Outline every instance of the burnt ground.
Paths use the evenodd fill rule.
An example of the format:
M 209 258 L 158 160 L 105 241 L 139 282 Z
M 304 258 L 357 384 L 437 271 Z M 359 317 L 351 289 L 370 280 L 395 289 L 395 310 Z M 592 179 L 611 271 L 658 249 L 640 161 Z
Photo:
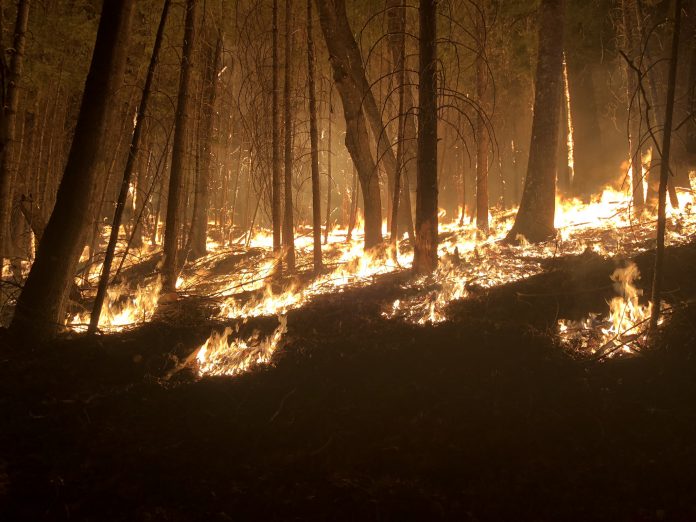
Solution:
M 28 346 L 0 331 L 0 495 L 2 520 L 177 521 L 224 520 L 696 520 L 696 245 L 669 249 L 666 289 L 676 308 L 654 347 L 635 357 L 596 362 L 564 351 L 552 333 L 557 317 L 582 317 L 590 311 L 606 312 L 614 264 L 589 255 L 549 262 L 547 273 L 491 290 L 473 289 L 474 297 L 450 306 L 450 321 L 434 326 L 415 326 L 381 317 L 383 302 L 401 296 L 403 275 L 386 277 L 370 287 L 319 298 L 310 305 L 289 314 L 287 341 L 270 364 L 235 378 L 197 378 L 186 370 L 167 380 L 163 377 L 207 337 L 214 323 L 206 319 L 205 303 L 192 301 L 150 325 L 118 335 L 63 339 L 50 346 Z M 636 258 L 647 285 L 652 258 L 648 253 Z M 277 321 L 269 317 L 246 327 L 272 330 Z

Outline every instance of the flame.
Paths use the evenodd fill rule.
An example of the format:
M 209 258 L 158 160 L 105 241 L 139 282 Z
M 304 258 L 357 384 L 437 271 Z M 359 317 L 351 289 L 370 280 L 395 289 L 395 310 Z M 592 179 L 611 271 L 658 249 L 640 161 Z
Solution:
M 145 322 L 151 319 L 157 309 L 159 293 L 162 287 L 161 278 L 157 277 L 154 281 L 142 286 L 138 286 L 133 292 L 126 283 L 107 288 L 107 294 L 104 301 L 99 322 L 99 328 L 108 331 L 119 331 L 126 327 Z M 83 312 L 74 315 L 67 323 L 77 331 L 85 331 L 90 321 L 90 312 Z
M 640 304 L 641 291 L 633 283 L 641 277 L 636 264 L 630 261 L 625 268 L 617 268 L 611 276 L 617 296 L 612 298 L 609 304 L 609 315 L 601 320 L 594 314 L 579 322 L 563 320 L 558 321 L 559 336 L 565 344 L 575 347 L 581 351 L 588 351 L 593 354 L 598 352 L 603 356 L 612 357 L 618 354 L 630 354 L 639 351 L 645 338 L 652 309 L 652 303 Z M 664 320 L 664 315 L 659 321 L 660 325 Z
M 230 338 L 233 333 L 232 328 L 227 327 L 222 334 L 213 332 L 206 342 L 201 346 L 196 355 L 197 366 L 199 373 L 207 375 L 235 375 L 246 371 L 254 365 L 268 363 L 287 331 L 287 316 L 278 316 L 279 325 L 271 335 L 262 338 L 257 330 L 248 340 Z
M 449 304 L 487 288 L 519 280 L 542 272 L 544 259 L 591 251 L 606 257 L 634 254 L 654 246 L 654 215 L 637 220 L 630 211 L 631 204 L 630 189 L 609 187 L 588 202 L 557 198 L 555 222 L 558 233 L 555 241 L 532 245 L 523 240 L 515 247 L 502 242 L 514 222 L 516 210 L 491 209 L 491 235 L 481 238 L 469 216 L 460 223 L 461 209 L 446 223 L 447 214 L 441 210 L 439 254 L 441 263 L 435 274 L 403 283 L 408 297 L 383 304 L 383 316 L 419 324 L 432 324 L 446 320 Z M 326 271 L 310 279 L 301 272 L 311 266 L 313 240 L 310 226 L 298 226 L 296 240 L 297 264 L 301 277 L 280 279 L 274 277 L 278 262 L 272 250 L 274 238 L 269 230 L 259 230 L 250 238 L 244 235 L 227 246 L 212 240 L 208 242 L 209 255 L 186 267 L 176 286 L 192 295 L 204 295 L 219 303 L 218 319 L 238 321 L 263 316 L 285 316 L 289 311 L 303 306 L 319 295 L 339 292 L 347 288 L 372 284 L 377 277 L 410 268 L 412 254 L 407 243 L 392 251 L 369 253 L 363 251 L 364 222 L 359 209 L 350 241 L 347 228 L 334 226 L 323 249 Z M 211 336 L 198 352 L 198 369 L 201 375 L 238 373 L 254 363 L 267 362 L 283 334 L 266 338 L 241 339 L 232 330 Z M 581 325 L 566 323 L 558 325 L 560 333 L 592 329 L 606 341 L 614 336 L 620 339 L 636 334 L 630 329 L 641 322 L 648 311 L 641 308 L 634 284 L 637 273 L 616 274 L 621 302 L 610 304 L 609 318 L 588 317 Z M 159 279 L 139 286 L 134 292 L 124 285 L 110 287 L 100 323 L 102 329 L 112 331 L 149 320 L 156 310 L 161 284 Z M 695 196 L 693 190 L 679 190 L 680 208 L 667 210 L 672 226 L 668 227 L 667 243 L 674 244 L 696 234 Z M 215 271 L 216 262 L 229 254 L 241 254 L 232 273 Z M 88 314 L 78 314 L 68 322 L 72 326 L 81 330 L 88 321 Z M 94 283 L 101 267 L 96 263 L 85 279 Z M 691 172 L 692 184 L 696 185 L 696 176 Z M 137 255 L 130 263 L 137 263 Z

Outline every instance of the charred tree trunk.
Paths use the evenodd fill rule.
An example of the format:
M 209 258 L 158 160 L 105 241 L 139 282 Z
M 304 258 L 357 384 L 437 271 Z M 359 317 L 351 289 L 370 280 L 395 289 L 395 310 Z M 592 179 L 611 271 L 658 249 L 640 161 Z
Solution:
M 416 239 L 414 247 L 413 271 L 420 274 L 433 272 L 437 268 L 438 224 L 437 144 L 437 47 L 436 0 L 420 0 L 419 9 L 420 30 L 418 140 L 416 216 Z
M 394 186 L 396 191 L 392 196 L 392 219 L 398 218 L 396 228 L 392 221 L 392 231 L 395 235 L 398 228 L 406 231 L 412 242 L 414 241 L 413 221 L 410 197 L 409 173 L 415 171 L 416 145 L 416 128 L 411 87 L 407 85 L 406 76 L 406 9 L 402 0 L 388 0 L 388 7 L 389 41 L 395 75 L 399 80 L 399 104 L 396 171 L 394 178 Z
M 8 72 L 7 83 L 3 82 L 2 88 L 5 93 L 2 110 L 3 114 L 0 129 L 0 276 L 4 258 L 9 255 L 10 244 L 9 235 L 9 220 L 13 197 L 12 195 L 13 187 L 12 181 L 14 169 L 14 143 L 16 139 L 16 116 L 19 99 L 19 83 L 21 79 L 27 29 L 30 7 L 30 0 L 19 0 L 17 7 L 17 13 L 14 31 L 12 55 Z
M 92 61 L 86 82 L 77 124 L 63 177 L 58 192 L 54 209 L 48 222 L 39 246 L 37 256 L 18 300 L 11 328 L 20 334 L 40 338 L 54 335 L 63 327 L 68 294 L 80 254 L 84 229 L 89 207 L 98 160 L 99 143 L 104 134 L 113 90 L 123 80 L 127 51 L 127 43 L 134 0 L 104 0 Z
M 654 332 L 658 324 L 660 313 L 661 290 L 663 277 L 666 223 L 666 204 L 670 167 L 671 141 L 677 72 L 682 0 L 675 0 L 675 6 L 672 48 L 669 69 L 668 87 L 665 113 L 660 178 L 658 198 L 657 244 L 654 275 L 651 295 L 652 309 L 650 323 L 650 329 Z
M 646 111 L 646 124 L 652 129 L 658 140 L 662 137 L 665 127 L 662 113 L 656 110 L 661 101 L 660 99 L 659 80 L 661 69 L 653 64 L 650 49 L 649 42 L 646 41 L 641 60 L 649 65 L 645 74 L 647 78 L 648 94 L 646 101 L 651 109 Z M 647 190 L 645 196 L 645 205 L 654 210 L 658 205 L 661 166 L 658 162 L 658 154 L 653 153 L 651 163 L 647 175 Z M 638 41 L 642 47 L 645 36 L 643 28 L 644 22 L 643 12 L 640 0 L 634 0 L 635 26 Z M 672 206 L 678 208 L 678 199 L 671 175 L 668 179 L 668 192 Z
M 94 334 L 98 326 L 102 308 L 108 285 L 112 263 L 114 258 L 121 223 L 130 186 L 132 175 L 139 149 L 143 126 L 149 100 L 152 83 L 162 41 L 171 0 L 165 0 L 148 69 L 141 99 L 136 116 L 136 123 L 131 140 L 128 156 L 122 179 L 111 229 L 109 241 L 106 251 L 96 296 L 90 317 L 89 332 Z
M 641 80 L 640 73 L 633 69 L 636 59 L 640 54 L 635 32 L 635 7 L 632 3 L 637 0 L 622 0 L 622 6 L 624 37 L 624 45 L 628 62 L 626 65 L 628 125 L 629 157 L 631 170 L 631 185 L 633 205 L 636 215 L 640 215 L 643 211 L 645 202 L 643 187 L 643 181 L 640 128 L 641 124 L 641 116 L 639 106 L 635 101 L 638 97 L 638 84 Z
M 393 255 L 398 259 L 398 239 L 400 200 L 403 194 L 401 183 L 403 169 L 404 143 L 405 101 L 406 66 L 405 61 L 405 8 L 403 1 L 393 0 L 389 3 L 390 9 L 390 39 L 395 72 L 398 78 L 398 110 L 397 121 L 398 125 L 397 140 L 397 153 L 396 157 L 397 167 L 394 179 L 390 236 L 390 243 L 394 251 Z
M 313 34 L 312 5 L 313 0 L 307 0 L 307 57 L 308 77 L 310 132 L 311 162 L 312 202 L 313 248 L 313 263 L 315 272 L 321 271 L 322 266 L 321 233 L 321 202 L 318 141 L 317 114 L 315 83 L 315 64 Z M 329 192 L 332 187 L 328 186 Z
M 392 188 L 397 165 L 390 135 L 382 120 L 381 114 L 367 78 L 360 51 L 347 19 L 345 8 L 345 0 L 318 0 L 319 10 L 331 10 L 333 19 L 337 25 L 341 36 L 340 42 L 332 44 L 341 48 L 342 61 L 344 65 L 344 73 L 349 76 L 354 86 L 362 94 L 361 106 L 376 143 L 377 156 L 375 163 L 384 162 L 385 169 L 388 177 L 388 186 Z M 402 209 L 410 214 L 411 210 L 410 205 L 404 205 Z M 412 217 L 408 216 L 407 221 L 412 222 Z M 366 219 L 368 213 L 366 208 Z
M 192 84 L 192 58 L 195 34 L 197 23 L 197 0 L 187 0 L 185 7 L 186 11 L 180 78 L 176 112 L 176 116 L 168 194 L 166 220 L 164 235 L 164 253 L 162 273 L 162 294 L 175 292 L 179 268 L 178 263 L 178 234 L 180 226 L 182 187 L 185 175 L 187 140 L 189 125 L 190 91 Z
M 345 0 L 317 0 L 320 21 L 326 44 L 328 48 L 336 86 L 342 99 L 346 124 L 346 145 L 357 171 L 363 193 L 365 212 L 365 247 L 369 249 L 377 246 L 382 242 L 381 223 L 381 205 L 377 165 L 371 153 L 369 136 L 362 106 L 369 89 L 365 90 L 364 85 L 355 81 L 352 68 L 359 67 L 365 79 L 360 54 L 351 29 L 348 23 L 345 7 Z
M 488 173 L 489 169 L 489 138 L 486 123 L 487 76 L 485 55 L 486 49 L 486 39 L 485 16 L 482 9 L 478 31 L 479 47 L 476 59 L 476 88 L 479 106 L 477 114 L 476 129 L 477 158 L 476 167 L 476 222 L 477 228 L 484 236 L 489 234 L 489 223 L 488 219 L 489 207 Z
M 205 74 L 203 88 L 203 115 L 201 139 L 201 155 L 200 168 L 197 173 L 195 195 L 196 202 L 194 206 L 196 211 L 193 216 L 191 231 L 191 256 L 193 260 L 207 255 L 207 235 L 209 200 L 209 192 L 212 148 L 211 143 L 213 135 L 213 119 L 217 93 L 217 77 L 222 58 L 223 35 L 218 33 L 212 56 L 208 56 L 206 60 Z
M 506 239 L 510 242 L 516 242 L 518 235 L 524 236 L 528 241 L 539 242 L 547 240 L 555 236 L 554 219 L 555 215 L 556 159 L 561 96 L 563 51 L 560 44 L 563 40 L 564 26 L 564 0 L 543 0 L 540 7 L 539 44 L 536 77 L 536 88 L 529 162 L 521 204 L 514 224 Z
M 332 171 L 332 147 L 333 101 L 332 97 L 333 91 L 333 85 L 332 85 L 329 92 L 328 113 L 328 119 L 327 158 L 327 189 L 326 212 L 326 220 L 324 234 L 324 244 L 328 244 L 328 238 L 331 227 L 331 216 L 333 180 Z
M 281 228 L 282 224 L 281 207 L 281 186 L 280 131 L 279 83 L 279 53 L 278 30 L 278 0 L 273 0 L 272 53 L 272 165 L 272 182 L 271 195 L 273 242 L 273 250 L 278 259 L 278 271 L 282 270 L 282 262 L 280 258 L 281 250 Z
M 284 115 L 285 119 L 284 140 L 284 196 L 283 245 L 285 261 L 289 272 L 293 272 L 295 268 L 294 223 L 294 211 L 292 187 L 293 171 L 293 163 L 292 144 L 293 132 L 291 98 L 292 74 L 292 40 L 291 32 L 292 4 L 291 0 L 285 0 L 285 29 L 284 100 Z

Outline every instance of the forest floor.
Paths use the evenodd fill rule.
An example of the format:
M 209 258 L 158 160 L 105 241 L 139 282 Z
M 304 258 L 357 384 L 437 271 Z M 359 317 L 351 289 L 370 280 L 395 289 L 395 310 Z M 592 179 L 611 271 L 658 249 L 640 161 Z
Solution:
M 381 277 L 375 284 L 313 299 L 311 303 L 289 313 L 285 343 L 269 364 L 235 377 L 199 377 L 187 369 L 167 379 L 172 369 L 202 344 L 215 324 L 195 302 L 135 330 L 100 337 L 72 336 L 48 346 L 25 346 L 0 330 L 0 490 L 1 520 L 61 520 L 136 521 L 241 520 L 696 520 L 696 244 L 668 249 L 666 291 L 675 308 L 652 349 L 635 356 L 595 361 L 566 350 L 555 335 L 558 318 L 582 318 L 590 312 L 606 312 L 615 262 L 588 254 L 549 261 L 544 273 L 514 283 L 478 292 L 449 306 L 447 321 L 434 325 L 416 325 L 383 317 L 383 302 L 403 294 L 404 273 Z M 651 279 L 652 253 L 636 256 L 645 287 Z M 273 329 L 276 318 L 254 319 L 248 328 Z

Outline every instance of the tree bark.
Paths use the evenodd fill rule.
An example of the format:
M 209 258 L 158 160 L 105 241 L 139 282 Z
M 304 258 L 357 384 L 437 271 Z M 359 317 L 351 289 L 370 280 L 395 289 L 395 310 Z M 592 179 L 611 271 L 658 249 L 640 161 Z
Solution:
M 418 140 L 416 218 L 416 238 L 414 249 L 413 269 L 416 274 L 432 273 L 437 267 L 438 223 L 437 143 L 437 35 L 436 12 L 437 0 L 420 0 L 419 9 L 420 30 Z
M 20 335 L 36 338 L 52 337 L 61 329 L 64 323 L 68 293 L 79 257 L 84 229 L 89 207 L 98 160 L 99 143 L 104 135 L 108 111 L 113 95 L 113 89 L 122 82 L 126 61 L 128 37 L 134 0 L 104 0 L 92 61 L 86 82 L 77 124 L 63 177 L 59 187 L 54 209 L 48 222 L 39 246 L 37 256 L 18 300 L 11 328 Z
M 555 214 L 556 178 L 556 159 L 560 110 L 562 78 L 562 45 L 564 29 L 564 0 L 542 0 L 540 11 L 538 59 L 536 74 L 536 88 L 529 160 L 521 204 L 514 224 L 506 239 L 509 242 L 516 242 L 518 235 L 524 236 L 528 241 L 537 242 L 548 240 L 555 236 L 554 220 Z
M 178 262 L 178 234 L 180 226 L 181 194 L 185 173 L 187 137 L 189 130 L 190 91 L 192 84 L 192 58 L 197 20 L 197 0 L 187 0 L 180 78 L 176 112 L 176 116 L 168 194 L 166 220 L 164 235 L 164 255 L 162 273 L 163 278 L 162 289 L 163 294 L 175 292 L 179 269 Z

